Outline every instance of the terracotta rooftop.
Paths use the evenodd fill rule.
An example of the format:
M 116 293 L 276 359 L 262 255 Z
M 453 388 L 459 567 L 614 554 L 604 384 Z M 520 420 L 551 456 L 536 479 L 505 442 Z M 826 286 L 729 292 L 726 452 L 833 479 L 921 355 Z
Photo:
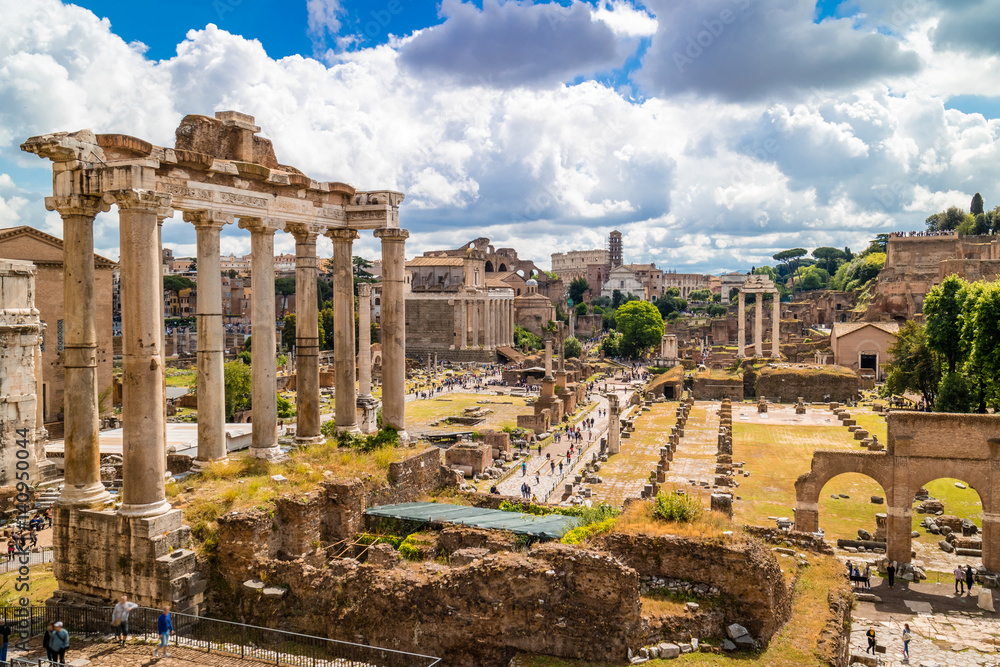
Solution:
M 406 267 L 435 266 L 463 266 L 465 260 L 460 257 L 429 257 L 423 256 L 412 259 L 406 262 Z
M 872 326 L 893 335 L 897 334 L 900 328 L 900 324 L 896 322 L 853 322 L 849 323 L 833 323 L 832 335 L 835 337 L 846 335 L 867 326 Z

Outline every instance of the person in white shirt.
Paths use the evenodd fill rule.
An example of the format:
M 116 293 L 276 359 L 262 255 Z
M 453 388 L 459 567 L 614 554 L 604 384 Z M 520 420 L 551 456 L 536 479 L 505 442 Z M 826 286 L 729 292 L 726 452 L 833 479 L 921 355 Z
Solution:
M 123 595 L 113 609 L 111 624 L 115 629 L 115 636 L 119 641 L 121 646 L 125 645 L 129 632 L 129 615 L 132 610 L 138 608 L 138 604 L 127 601 L 127 597 Z

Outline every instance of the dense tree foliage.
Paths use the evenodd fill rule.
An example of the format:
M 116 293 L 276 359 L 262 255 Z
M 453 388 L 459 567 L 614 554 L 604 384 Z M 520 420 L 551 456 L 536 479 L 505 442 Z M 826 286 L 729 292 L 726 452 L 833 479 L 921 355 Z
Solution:
M 652 347 L 660 342 L 664 333 L 663 319 L 657 307 L 650 303 L 642 301 L 632 301 L 621 306 L 616 313 L 616 328 L 622 335 L 620 354 L 631 357 L 638 357 Z
M 583 350 L 582 345 L 578 339 L 574 337 L 569 337 L 564 342 L 564 351 L 567 359 L 578 358 L 582 355 Z
M 941 378 L 941 370 L 940 355 L 933 351 L 928 344 L 925 326 L 908 320 L 899 330 L 896 341 L 888 350 L 892 360 L 887 366 L 887 374 L 884 391 L 888 394 L 901 395 L 908 391 L 919 392 L 928 404 L 933 405 Z
M 530 331 L 516 324 L 514 332 L 514 340 L 515 346 L 519 349 L 523 349 L 523 345 L 527 345 L 529 350 L 539 350 L 544 346 L 541 338 Z
M 195 282 L 185 276 L 175 275 L 163 275 L 163 287 L 165 291 L 170 291 L 178 294 L 182 290 L 195 287 Z
M 580 302 L 574 306 L 576 316 L 579 317 L 586 316 L 589 310 L 587 304 Z
M 590 288 L 588 281 L 582 277 L 577 277 L 572 280 L 568 289 L 569 297 L 575 305 L 576 304 L 583 303 L 585 294 Z
M 886 254 L 879 252 L 873 252 L 857 256 L 849 262 L 840 266 L 830 283 L 832 289 L 851 291 L 860 289 L 870 281 L 876 278 L 885 264 Z
M 975 216 L 984 213 L 984 203 L 981 194 L 977 192 L 973 197 L 970 207 L 970 213 Z
M 251 405 L 251 370 L 250 366 L 239 361 L 225 363 L 224 370 L 225 411 L 227 421 L 233 421 L 237 412 L 250 409 Z
M 688 295 L 688 300 L 695 302 L 699 302 L 710 301 L 712 298 L 712 294 L 710 290 L 706 289 L 692 290 Z

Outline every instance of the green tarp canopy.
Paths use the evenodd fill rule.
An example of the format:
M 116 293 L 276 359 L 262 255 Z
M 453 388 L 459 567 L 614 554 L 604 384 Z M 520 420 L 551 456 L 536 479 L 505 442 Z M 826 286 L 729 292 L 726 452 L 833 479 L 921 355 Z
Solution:
M 370 516 L 429 523 L 448 523 L 486 529 L 507 530 L 517 534 L 525 534 L 540 538 L 559 539 L 567 532 L 579 525 L 579 518 L 555 514 L 540 516 L 518 512 L 512 512 L 442 503 L 424 502 L 411 502 L 398 504 L 377 506 L 366 509 L 365 514 Z

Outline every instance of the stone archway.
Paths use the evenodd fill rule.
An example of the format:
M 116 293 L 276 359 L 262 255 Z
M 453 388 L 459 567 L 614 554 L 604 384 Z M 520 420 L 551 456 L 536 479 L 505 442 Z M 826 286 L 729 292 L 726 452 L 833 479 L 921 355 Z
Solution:
M 818 502 L 823 486 L 835 476 L 847 472 L 864 474 L 879 482 L 886 491 L 887 531 L 887 556 L 893 560 L 906 563 L 911 561 L 911 505 L 916 491 L 931 481 L 942 478 L 963 479 L 979 494 L 983 506 L 982 551 L 983 565 L 991 572 L 1000 572 L 1000 516 L 996 512 L 1000 491 L 995 487 L 1000 481 L 1000 415 L 976 415 L 905 413 L 898 412 L 889 414 L 887 446 L 885 452 L 815 451 L 810 471 L 796 479 L 795 529 L 812 533 L 818 529 Z
M 492 262 L 488 260 L 487 260 L 485 264 L 485 272 L 490 273 L 494 272 L 494 266 Z

